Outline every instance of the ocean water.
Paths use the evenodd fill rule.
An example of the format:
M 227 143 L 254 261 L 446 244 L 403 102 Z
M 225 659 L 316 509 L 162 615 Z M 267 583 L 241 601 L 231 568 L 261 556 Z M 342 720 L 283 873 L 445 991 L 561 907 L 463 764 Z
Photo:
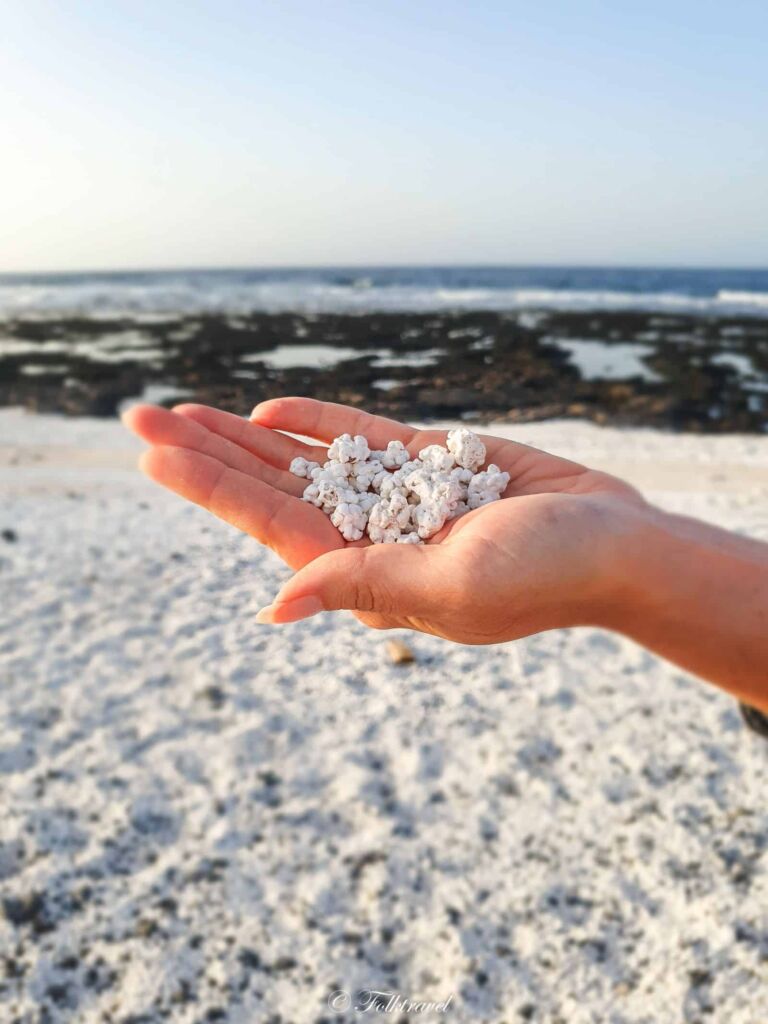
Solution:
M 731 314 L 768 318 L 768 270 L 538 267 L 455 267 L 191 270 L 100 273 L 0 275 L 0 317 L 69 315 L 106 316 L 150 316 L 192 313 L 300 312 L 307 313 L 336 312 L 557 309 L 564 310 L 639 310 L 674 313 Z

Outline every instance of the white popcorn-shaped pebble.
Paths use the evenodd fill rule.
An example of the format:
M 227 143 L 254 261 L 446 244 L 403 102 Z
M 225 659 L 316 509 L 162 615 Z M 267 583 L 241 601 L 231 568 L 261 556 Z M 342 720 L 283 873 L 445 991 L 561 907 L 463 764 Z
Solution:
M 389 501 L 389 511 L 393 518 L 393 522 L 403 530 L 409 525 L 411 518 L 411 506 L 408 502 L 406 497 L 400 493 L 396 492 L 391 497 Z
M 429 469 L 434 472 L 441 473 L 447 472 L 455 466 L 456 461 L 453 454 L 440 445 L 434 444 L 422 449 L 419 453 L 419 460 Z
M 392 478 L 399 487 L 411 472 L 418 470 L 423 469 L 422 463 L 418 460 L 408 460 L 398 469 L 392 473 Z
M 484 444 L 476 434 L 467 428 L 455 428 L 447 434 L 447 447 L 454 457 L 457 464 L 461 467 L 475 471 L 482 465 L 486 456 L 486 449 Z
M 421 501 L 428 501 L 430 497 L 433 485 L 431 476 L 427 469 L 421 468 L 413 471 L 408 474 L 403 481 L 403 485 L 406 489 L 419 497 Z
M 448 519 L 455 519 L 469 511 L 470 511 L 470 507 L 466 501 L 462 500 L 461 499 L 449 513 Z
M 391 525 L 386 527 L 376 526 L 372 526 L 369 522 L 367 530 L 368 535 L 373 543 L 398 543 L 401 537 L 401 532 L 399 527 L 395 525 Z
M 385 529 L 395 525 L 400 530 L 404 529 L 409 525 L 411 517 L 411 507 L 405 497 L 400 492 L 396 492 L 388 499 L 379 501 L 371 510 L 369 516 L 369 526 Z
M 423 539 L 427 539 L 437 533 L 444 525 L 448 516 L 448 506 L 444 503 L 436 502 L 427 504 L 422 504 L 412 507 L 413 521 L 417 528 L 418 535 Z
M 474 509 L 499 499 L 509 483 L 510 477 L 509 473 L 501 471 L 499 467 L 491 463 L 485 470 L 474 475 L 468 486 L 467 501 L 470 509 Z
M 329 460 L 322 466 L 322 473 L 326 476 L 345 483 L 348 481 L 349 475 L 352 467 L 350 463 L 343 463 Z
M 307 460 L 302 457 L 297 457 L 292 460 L 289 469 L 291 473 L 299 477 L 310 478 L 315 470 L 319 470 L 319 464 L 313 461 Z
M 450 479 L 454 480 L 461 484 L 467 485 L 472 478 L 473 474 L 472 470 L 458 466 L 450 471 L 449 475 Z
M 374 492 L 379 493 L 381 487 L 386 481 L 391 479 L 391 474 L 384 469 L 383 469 L 373 477 L 371 481 L 371 488 Z
M 395 478 L 397 474 L 389 474 L 379 483 L 378 492 L 382 499 L 388 499 L 394 492 L 405 493 L 402 485 Z
M 388 443 L 386 451 L 381 453 L 381 461 L 386 469 L 394 470 L 400 467 L 405 463 L 408 462 L 410 457 L 402 442 L 394 440 Z
M 324 506 L 336 507 L 342 500 L 342 489 L 335 481 L 326 479 L 321 481 L 317 484 L 318 488 L 318 497 Z
M 467 488 L 457 480 L 450 477 L 437 479 L 433 484 L 432 493 L 435 499 L 447 505 L 449 518 L 454 518 L 456 508 L 464 501 L 467 492 Z
M 318 507 L 322 507 L 325 511 L 329 511 L 342 502 L 359 502 L 359 494 L 345 485 L 346 481 L 342 483 L 327 475 L 319 475 L 314 478 L 312 483 L 306 488 L 303 494 L 303 499 L 310 502 Z
M 382 463 L 378 460 L 369 460 L 364 462 L 358 462 L 351 464 L 350 476 L 350 480 L 354 480 L 354 486 L 361 492 L 369 490 L 372 485 L 374 479 L 381 474 L 386 472 Z
M 416 532 L 411 532 L 409 533 L 402 534 L 397 539 L 397 543 L 412 544 L 417 544 L 422 543 L 422 540 Z
M 360 435 L 352 436 L 348 434 L 342 434 L 334 440 L 328 450 L 329 460 L 344 463 L 367 460 L 370 452 L 366 437 Z
M 366 516 L 357 504 L 341 503 L 333 511 L 330 518 L 332 523 L 341 533 L 345 540 L 354 541 L 362 538 L 366 524 Z

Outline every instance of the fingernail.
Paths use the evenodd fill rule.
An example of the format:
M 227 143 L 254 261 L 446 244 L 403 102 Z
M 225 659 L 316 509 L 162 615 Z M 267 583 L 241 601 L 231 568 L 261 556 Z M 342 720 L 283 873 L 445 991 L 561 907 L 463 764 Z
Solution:
M 261 609 L 256 616 L 256 622 L 262 624 L 281 624 L 295 622 L 312 616 L 326 610 L 318 597 L 311 595 L 286 601 L 278 601 Z

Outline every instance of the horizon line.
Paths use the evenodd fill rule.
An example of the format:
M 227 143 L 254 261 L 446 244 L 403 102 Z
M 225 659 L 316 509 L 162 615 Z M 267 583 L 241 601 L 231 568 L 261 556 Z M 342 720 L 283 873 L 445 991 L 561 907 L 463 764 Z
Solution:
M 726 271 L 743 272 L 768 272 L 768 265 L 759 265 L 703 263 L 618 263 L 582 262 L 569 263 L 553 262 L 511 263 L 478 261 L 465 263 L 440 263 L 418 262 L 390 263 L 343 263 L 205 264 L 152 266 L 130 266 L 103 268 L 87 267 L 72 269 L 0 270 L 0 278 L 53 276 L 64 277 L 95 275 L 111 276 L 137 274 L 208 273 L 260 271 L 322 271 L 345 270 L 373 271 L 407 269 L 432 270 L 474 269 L 479 270 L 559 270 L 673 271 L 686 272 Z

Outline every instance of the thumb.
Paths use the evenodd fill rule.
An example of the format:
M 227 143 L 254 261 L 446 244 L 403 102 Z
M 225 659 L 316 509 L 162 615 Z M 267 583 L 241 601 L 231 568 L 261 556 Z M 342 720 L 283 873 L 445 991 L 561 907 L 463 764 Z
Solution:
M 260 611 L 256 618 L 259 623 L 278 624 L 296 621 L 327 610 L 345 609 L 399 616 L 426 616 L 445 610 L 451 587 L 451 578 L 446 565 L 447 560 L 439 545 L 394 545 L 388 544 L 342 549 L 326 553 L 310 562 L 292 577 L 278 594 L 273 603 Z

